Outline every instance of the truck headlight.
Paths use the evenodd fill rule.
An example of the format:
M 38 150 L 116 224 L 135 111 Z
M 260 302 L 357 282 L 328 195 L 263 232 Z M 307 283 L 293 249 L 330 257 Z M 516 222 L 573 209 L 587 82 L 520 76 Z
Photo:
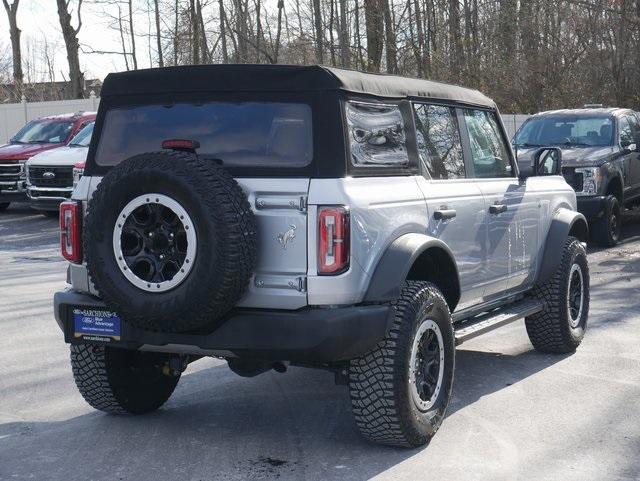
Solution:
M 591 167 L 587 168 L 576 168 L 575 171 L 577 173 L 581 173 L 583 177 L 583 187 L 582 191 L 576 193 L 583 195 L 593 195 L 597 194 L 598 190 L 600 184 L 602 179 L 602 175 L 601 171 L 599 167 Z

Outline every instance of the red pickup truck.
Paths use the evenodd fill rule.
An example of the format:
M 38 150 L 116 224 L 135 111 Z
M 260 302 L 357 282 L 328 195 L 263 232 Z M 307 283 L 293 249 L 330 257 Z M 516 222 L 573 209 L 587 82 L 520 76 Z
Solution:
M 0 146 L 0 211 L 5 210 L 11 202 L 27 202 L 26 181 L 24 166 L 25 161 L 34 155 L 41 152 L 66 145 L 82 127 L 95 120 L 96 112 L 80 112 L 76 113 L 44 117 L 30 121 L 11 138 L 8 143 Z

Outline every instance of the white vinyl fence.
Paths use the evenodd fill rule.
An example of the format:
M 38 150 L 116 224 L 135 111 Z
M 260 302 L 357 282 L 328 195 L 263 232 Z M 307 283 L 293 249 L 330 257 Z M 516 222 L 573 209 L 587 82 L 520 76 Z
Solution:
M 56 101 L 44 102 L 28 102 L 24 97 L 22 103 L 8 104 L 0 104 L 0 143 L 6 142 L 27 122 L 38 117 L 82 111 L 93 111 L 97 110 L 100 100 L 92 91 L 90 97 L 86 99 Z M 510 140 L 517 130 L 529 116 L 524 114 L 502 114 L 503 121 Z
M 0 104 L 0 143 L 5 143 L 27 122 L 36 118 L 52 115 L 70 113 L 81 111 L 93 111 L 97 110 L 99 104 L 99 100 L 92 91 L 90 97 L 85 99 L 39 102 L 28 102 L 24 96 L 21 103 L 7 104 Z

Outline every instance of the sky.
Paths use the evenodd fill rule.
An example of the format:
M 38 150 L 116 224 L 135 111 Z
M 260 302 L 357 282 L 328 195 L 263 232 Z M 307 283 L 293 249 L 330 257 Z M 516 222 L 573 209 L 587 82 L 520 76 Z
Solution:
M 54 60 L 56 80 L 68 79 L 68 68 L 64 43 L 58 19 L 56 0 L 21 0 L 18 11 L 18 25 L 22 32 L 21 42 L 23 59 L 34 58 L 33 63 L 42 75 L 46 71 L 43 56 L 44 39 L 46 38 Z M 81 46 L 80 61 L 87 79 L 98 78 L 102 80 L 109 72 L 125 70 L 125 63 L 122 55 L 113 54 L 109 55 L 89 53 L 91 50 L 118 51 L 122 50 L 118 31 L 108 28 L 110 20 L 104 13 L 104 7 L 89 3 L 85 0 L 82 6 L 82 26 L 79 36 Z M 137 0 L 139 9 L 135 14 L 137 56 L 139 68 L 149 67 L 148 38 L 149 19 L 146 9 L 140 9 L 148 3 L 144 0 Z M 7 18 L 4 8 L 0 8 L 0 46 L 7 51 L 10 59 L 11 53 Z M 73 11 L 72 25 L 77 26 L 76 6 L 78 0 L 70 0 Z M 33 79 L 36 81 L 45 79 Z

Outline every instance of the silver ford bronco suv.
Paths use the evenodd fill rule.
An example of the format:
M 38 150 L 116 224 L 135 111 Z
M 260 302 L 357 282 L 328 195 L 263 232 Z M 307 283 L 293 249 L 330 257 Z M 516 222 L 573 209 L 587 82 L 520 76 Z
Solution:
M 589 305 L 589 274 L 585 247 L 589 229 L 583 215 L 576 211 L 576 194 L 561 175 L 561 151 L 542 147 L 532 158 L 530 173 L 520 175 L 495 103 L 477 91 L 429 81 L 313 66 L 218 65 L 151 69 L 107 76 L 84 173 L 71 200 L 60 205 L 61 249 L 69 264 L 67 290 L 54 294 L 55 317 L 71 350 L 71 365 L 78 389 L 91 407 L 111 413 L 147 413 L 167 402 L 187 364 L 206 356 L 224 358 L 233 372 L 246 377 L 295 365 L 334 370 L 337 382 L 349 386 L 355 422 L 366 439 L 389 445 L 416 446 L 427 443 L 441 425 L 452 391 L 457 344 L 522 318 L 533 346 L 541 352 L 574 352 L 585 334 Z

